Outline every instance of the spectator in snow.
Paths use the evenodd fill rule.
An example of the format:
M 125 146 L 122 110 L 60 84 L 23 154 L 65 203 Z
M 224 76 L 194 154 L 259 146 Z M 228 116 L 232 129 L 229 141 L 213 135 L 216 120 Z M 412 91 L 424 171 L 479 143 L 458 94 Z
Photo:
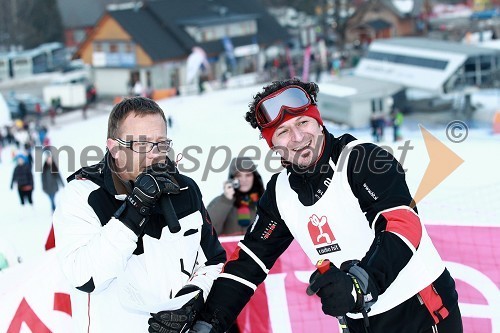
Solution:
M 41 177 L 42 183 L 42 188 L 44 192 L 48 195 L 51 203 L 52 213 L 55 209 L 55 196 L 60 186 L 64 187 L 64 183 L 60 174 L 57 164 L 52 160 L 52 156 L 49 154 L 47 157 L 42 169 Z
M 33 204 L 32 197 L 32 193 L 34 185 L 32 172 L 31 167 L 27 162 L 26 157 L 22 155 L 17 155 L 17 164 L 14 170 L 10 187 L 12 191 L 14 184 L 16 182 L 21 204 L 21 205 L 25 205 L 25 200 L 26 198 L 31 205 Z

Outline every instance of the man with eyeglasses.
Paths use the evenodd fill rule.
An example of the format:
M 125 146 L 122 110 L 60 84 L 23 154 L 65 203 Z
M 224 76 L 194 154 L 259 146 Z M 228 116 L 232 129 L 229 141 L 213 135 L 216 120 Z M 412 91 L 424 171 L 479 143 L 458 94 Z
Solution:
M 79 170 L 68 178 L 69 183 L 54 214 L 54 229 L 58 254 L 64 274 L 74 288 L 71 295 L 74 332 L 186 332 L 201 308 L 226 258 L 225 252 L 214 233 L 197 184 L 191 179 L 179 173 L 175 165 L 166 155 L 173 143 L 167 136 L 166 120 L 162 109 L 152 100 L 142 97 L 132 97 L 115 105 L 109 116 L 105 158 L 99 163 Z
M 316 103 L 318 88 L 317 84 L 291 80 L 273 82 L 255 96 L 245 117 L 251 126 L 258 129 L 270 148 L 281 155 L 284 170 L 272 176 L 258 205 L 256 218 L 214 285 L 199 319 L 190 332 L 205 333 L 223 333 L 234 320 L 253 294 L 258 285 L 263 282 L 276 260 L 295 239 L 316 267 L 305 290 L 310 297 L 315 294 L 321 299 L 323 313 L 338 318 L 343 333 L 423 333 L 432 332 L 459 333 L 463 331 L 455 283 L 439 256 L 421 222 L 406 183 L 402 166 L 391 154 L 375 144 L 362 142 L 347 134 L 335 138 L 325 127 Z

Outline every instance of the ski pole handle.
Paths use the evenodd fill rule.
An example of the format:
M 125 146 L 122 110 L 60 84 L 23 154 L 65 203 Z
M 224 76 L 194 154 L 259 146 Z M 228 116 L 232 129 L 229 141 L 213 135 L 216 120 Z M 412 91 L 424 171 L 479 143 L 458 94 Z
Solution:
M 316 268 L 320 274 L 324 274 L 326 272 L 330 269 L 330 261 L 327 259 L 320 259 L 316 264 Z M 350 333 L 345 317 L 346 316 L 338 316 L 336 317 L 339 323 L 342 333 Z M 314 293 L 308 286 L 306 293 L 309 295 L 315 294 Z

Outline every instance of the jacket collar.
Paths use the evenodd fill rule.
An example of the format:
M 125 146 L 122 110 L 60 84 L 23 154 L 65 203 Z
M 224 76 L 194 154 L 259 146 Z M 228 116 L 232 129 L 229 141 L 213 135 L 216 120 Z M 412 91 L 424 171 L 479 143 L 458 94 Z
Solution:
M 88 179 L 102 187 L 108 192 L 113 195 L 117 194 L 113 180 L 113 172 L 109 165 L 113 163 L 111 155 L 107 151 L 102 160 L 96 164 L 86 167 L 80 169 L 67 178 L 68 183 L 69 182 L 74 179 Z

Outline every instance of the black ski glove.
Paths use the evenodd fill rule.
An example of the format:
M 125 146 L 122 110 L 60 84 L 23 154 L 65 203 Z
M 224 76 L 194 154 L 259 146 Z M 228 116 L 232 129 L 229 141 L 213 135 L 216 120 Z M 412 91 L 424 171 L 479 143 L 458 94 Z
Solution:
M 152 315 L 152 316 L 148 321 L 149 327 L 148 332 L 153 333 L 180 333 L 187 332 L 190 328 L 204 305 L 203 292 L 199 287 L 192 285 L 185 285 L 176 295 L 176 297 L 195 291 L 199 290 L 199 293 L 189 301 L 182 307 L 180 309 L 168 311 L 162 311 Z
M 330 264 L 330 269 L 322 274 L 317 270 L 311 275 L 309 289 L 321 298 L 323 312 L 328 315 L 335 316 L 343 316 L 348 312 L 352 313 L 368 311 L 370 306 L 377 300 L 378 294 L 373 290 L 368 291 L 369 281 L 369 277 L 365 270 L 358 266 L 356 261 L 350 261 L 345 263 L 341 266 L 343 270 L 345 269 L 347 273 Z
M 121 221 L 138 236 L 142 233 L 151 213 L 157 202 L 163 193 L 179 193 L 179 187 L 174 178 L 167 174 L 157 174 L 153 173 L 154 168 L 151 166 L 142 173 L 138 175 L 134 183 L 134 187 L 131 194 L 127 195 L 125 201 L 121 207 L 115 212 L 114 217 Z

